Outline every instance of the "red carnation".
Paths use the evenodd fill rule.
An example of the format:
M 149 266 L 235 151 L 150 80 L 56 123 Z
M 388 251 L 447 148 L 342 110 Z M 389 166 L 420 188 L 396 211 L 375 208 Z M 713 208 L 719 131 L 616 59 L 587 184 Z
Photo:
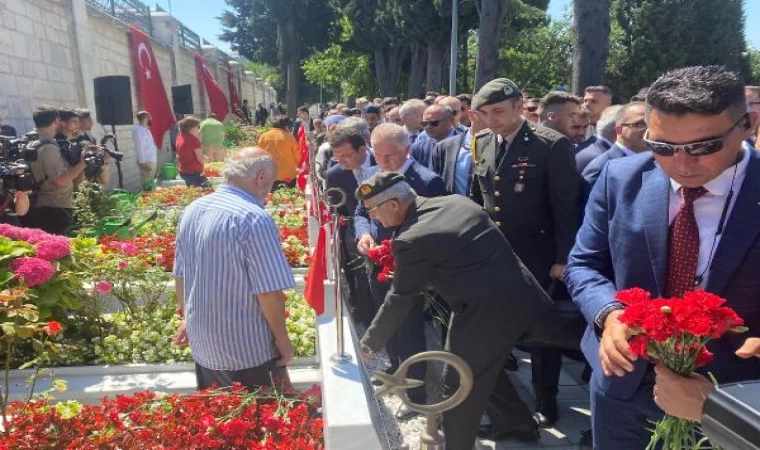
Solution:
M 56 321 L 51 321 L 47 323 L 46 328 L 47 333 L 52 336 L 57 334 L 61 332 L 63 329 L 60 323 Z

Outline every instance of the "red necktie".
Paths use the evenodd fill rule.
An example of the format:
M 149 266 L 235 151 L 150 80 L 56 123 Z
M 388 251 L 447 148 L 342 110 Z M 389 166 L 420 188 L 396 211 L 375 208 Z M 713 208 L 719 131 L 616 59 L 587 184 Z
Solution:
M 703 187 L 695 188 L 682 187 L 683 203 L 670 228 L 669 260 L 668 273 L 667 298 L 680 297 L 685 293 L 694 289 L 699 255 L 699 229 L 694 215 L 693 202 L 708 191 Z

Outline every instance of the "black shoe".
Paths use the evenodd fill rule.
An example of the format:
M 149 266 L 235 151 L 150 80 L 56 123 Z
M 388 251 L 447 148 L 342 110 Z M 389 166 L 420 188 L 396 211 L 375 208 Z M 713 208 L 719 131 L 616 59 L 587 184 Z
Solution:
M 539 402 L 536 407 L 536 411 L 532 416 L 540 428 L 547 428 L 552 426 L 558 421 L 558 407 L 556 398 L 552 398 L 550 399 L 545 399 Z
M 514 439 L 523 442 L 537 442 L 540 438 L 540 432 L 536 423 L 525 425 L 525 426 L 507 431 L 502 431 L 494 430 L 491 425 L 487 425 L 479 427 L 478 434 L 478 438 L 494 441 L 500 441 L 510 439 Z
M 396 412 L 394 416 L 397 420 L 402 421 L 408 420 L 414 417 L 421 415 L 419 412 L 411 410 L 406 405 L 402 403 Z
M 510 353 L 505 363 L 504 368 L 509 371 L 519 371 L 518 362 L 515 356 L 511 353 Z

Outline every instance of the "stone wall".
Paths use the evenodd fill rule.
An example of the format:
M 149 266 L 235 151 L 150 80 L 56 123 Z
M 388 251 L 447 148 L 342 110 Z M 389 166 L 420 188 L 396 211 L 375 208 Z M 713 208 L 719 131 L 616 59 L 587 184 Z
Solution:
M 48 104 L 71 108 L 88 107 L 96 117 L 94 101 L 93 78 L 110 75 L 130 75 L 133 113 L 143 109 L 133 75 L 134 68 L 129 42 L 128 25 L 88 5 L 85 0 L 1 0 L 0 5 L 0 122 L 14 126 L 20 135 L 33 129 L 32 112 L 37 105 Z M 165 13 L 159 12 L 152 15 L 153 28 L 152 47 L 168 97 L 171 102 L 171 85 L 191 84 L 195 114 L 204 118 L 209 108 L 205 90 L 196 70 L 193 51 L 180 45 L 177 33 L 179 22 Z M 132 126 L 118 126 L 116 132 L 119 148 L 126 155 L 122 165 L 125 188 L 134 191 L 140 188 L 139 178 L 131 136 Z M 274 90 L 237 69 L 232 69 L 239 73 L 241 98 L 248 98 L 252 108 L 263 99 L 264 91 L 269 98 L 274 98 Z M 213 53 L 209 65 L 230 100 L 227 78 L 228 56 L 213 48 L 204 48 L 202 53 Z M 159 163 L 170 161 L 168 132 L 159 156 Z M 110 131 L 96 124 L 94 133 L 97 138 Z M 115 187 L 117 178 L 114 169 L 113 182 Z

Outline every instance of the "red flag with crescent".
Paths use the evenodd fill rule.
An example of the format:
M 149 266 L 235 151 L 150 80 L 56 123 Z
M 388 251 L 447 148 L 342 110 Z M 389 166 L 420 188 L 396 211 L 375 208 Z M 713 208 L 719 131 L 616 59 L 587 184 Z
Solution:
M 204 58 L 200 55 L 196 54 L 195 56 L 196 66 L 198 71 L 202 78 L 209 100 L 212 112 L 216 115 L 216 119 L 223 122 L 229 112 L 229 105 L 226 97 L 221 87 L 214 77 Z
M 133 55 L 136 83 L 142 108 L 150 114 L 152 119 L 151 132 L 157 147 L 161 150 L 164 134 L 175 124 L 175 119 L 161 76 L 149 37 L 135 27 L 130 27 L 130 39 Z

